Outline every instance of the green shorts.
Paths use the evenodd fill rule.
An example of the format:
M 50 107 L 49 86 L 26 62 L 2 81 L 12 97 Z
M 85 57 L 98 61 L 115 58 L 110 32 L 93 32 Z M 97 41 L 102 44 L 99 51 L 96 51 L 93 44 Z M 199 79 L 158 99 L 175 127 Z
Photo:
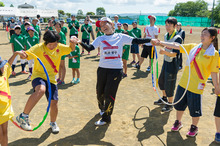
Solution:
M 128 60 L 129 56 L 130 45 L 127 45 L 123 46 L 123 49 L 125 49 L 125 52 L 123 54 L 122 59 Z
M 65 60 L 66 56 L 67 55 L 63 55 L 61 58 L 61 60 Z

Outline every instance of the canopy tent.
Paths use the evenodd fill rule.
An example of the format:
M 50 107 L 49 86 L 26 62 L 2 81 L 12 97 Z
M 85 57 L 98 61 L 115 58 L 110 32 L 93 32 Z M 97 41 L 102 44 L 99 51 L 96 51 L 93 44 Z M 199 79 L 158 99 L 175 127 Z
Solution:
M 51 16 L 58 17 L 58 10 L 54 9 L 22 9 L 24 8 L 20 9 L 11 7 L 0 7 L 0 16 L 13 16 L 17 17 L 22 16 L 22 17 L 26 16 L 31 17 L 35 17 L 39 14 L 42 18 L 50 18 Z
M 29 4 L 25 3 L 26 4 L 19 5 L 18 8 L 27 9 L 34 9 L 34 6 L 33 6 Z

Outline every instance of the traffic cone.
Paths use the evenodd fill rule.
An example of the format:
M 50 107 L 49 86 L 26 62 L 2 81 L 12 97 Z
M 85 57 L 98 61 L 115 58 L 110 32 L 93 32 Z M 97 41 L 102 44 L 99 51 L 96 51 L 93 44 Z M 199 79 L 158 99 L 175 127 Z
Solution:
M 190 30 L 190 34 L 192 34 L 192 27 Z
M 158 33 L 160 33 L 160 29 L 159 27 Z
M 219 35 L 219 31 L 218 29 L 218 33 Z

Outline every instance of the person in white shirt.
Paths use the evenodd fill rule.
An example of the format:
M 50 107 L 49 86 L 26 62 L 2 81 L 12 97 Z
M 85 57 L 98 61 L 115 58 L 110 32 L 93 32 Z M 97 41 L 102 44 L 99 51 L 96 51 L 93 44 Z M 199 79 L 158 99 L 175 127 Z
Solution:
M 144 38 L 157 39 L 158 37 L 158 30 L 157 26 L 155 26 L 156 17 L 153 15 L 149 15 L 148 17 L 150 20 L 150 25 L 146 26 L 144 30 Z M 146 59 L 149 55 L 149 65 L 146 71 L 150 71 L 151 69 L 151 60 L 152 56 L 154 59 L 154 48 L 153 51 L 153 57 L 152 54 L 152 47 L 153 47 L 151 43 L 145 43 L 143 46 L 143 48 L 140 61 L 139 64 L 136 64 L 136 68 L 140 69 L 140 67 L 142 64 L 144 60 L 145 57 Z
M 91 51 L 99 47 L 100 49 L 100 59 L 99 66 L 97 72 L 97 83 L 96 87 L 97 91 L 97 95 L 98 103 L 100 111 L 100 115 L 102 116 L 102 119 L 96 122 L 95 121 L 95 125 L 99 126 L 107 124 L 111 122 L 111 115 L 113 111 L 116 95 L 116 93 L 118 89 L 119 84 L 122 78 L 123 68 L 122 56 L 123 52 L 123 46 L 126 45 L 137 44 L 141 44 L 149 42 L 151 42 L 155 44 L 160 42 L 157 40 L 148 39 L 144 38 L 134 38 L 122 33 L 114 33 L 114 23 L 112 23 L 111 19 L 107 17 L 103 17 L 100 21 L 100 23 L 96 23 L 98 28 L 100 26 L 102 31 L 105 35 L 97 37 L 93 42 L 92 44 L 88 45 L 82 42 L 76 37 L 73 38 L 74 43 L 76 44 L 78 43 L 84 48 L 88 51 Z
M 119 18 L 118 15 L 115 15 L 114 18 L 114 27 L 116 31 L 117 27 L 117 24 L 121 22 L 118 21 Z

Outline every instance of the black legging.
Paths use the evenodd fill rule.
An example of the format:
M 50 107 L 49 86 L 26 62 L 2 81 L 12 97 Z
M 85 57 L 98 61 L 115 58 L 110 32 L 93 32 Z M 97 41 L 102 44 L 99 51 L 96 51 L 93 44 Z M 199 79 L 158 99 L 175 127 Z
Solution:
M 110 122 L 111 120 L 111 115 L 113 111 L 116 95 L 119 84 L 122 78 L 122 69 L 111 69 L 103 68 L 99 67 L 97 71 L 97 95 L 98 103 L 100 110 L 101 110 L 105 111 L 103 115 L 102 116 L 102 120 L 106 122 Z

